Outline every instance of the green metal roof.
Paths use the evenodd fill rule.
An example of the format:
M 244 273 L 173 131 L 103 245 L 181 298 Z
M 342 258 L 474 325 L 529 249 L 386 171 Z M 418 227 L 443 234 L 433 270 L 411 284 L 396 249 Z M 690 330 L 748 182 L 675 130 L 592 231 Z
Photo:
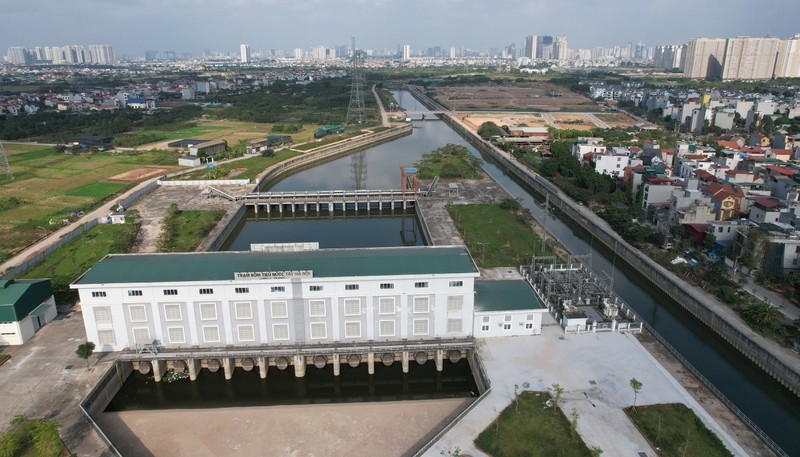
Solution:
M 106 256 L 75 281 L 74 285 L 128 283 L 233 280 L 235 272 L 251 272 L 311 270 L 315 278 L 350 276 L 383 276 L 471 273 L 479 274 L 465 247 L 415 247 L 336 249 L 325 249 L 312 251 L 271 253 L 267 252 L 216 252 L 160 254 L 114 254 Z
M 27 316 L 40 305 L 52 296 L 52 287 L 49 279 L 15 279 L 1 282 L 0 285 L 0 322 L 15 322 L 23 319 Z
M 544 309 L 544 307 L 535 294 L 532 288 L 525 281 L 521 280 L 476 280 L 474 284 L 475 294 L 475 303 L 474 307 L 475 311 L 480 312 L 519 311 L 524 310 Z

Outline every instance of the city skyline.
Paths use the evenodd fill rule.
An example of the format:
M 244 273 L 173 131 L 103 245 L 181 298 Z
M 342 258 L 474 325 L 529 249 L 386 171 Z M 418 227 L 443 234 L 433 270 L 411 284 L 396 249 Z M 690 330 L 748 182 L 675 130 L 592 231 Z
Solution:
M 206 48 L 238 54 L 240 43 L 249 43 L 253 50 L 308 48 L 319 45 L 350 45 L 350 36 L 355 36 L 357 47 L 377 50 L 392 49 L 408 44 L 412 50 L 434 46 L 453 46 L 480 49 L 506 46 L 513 43 L 522 48 L 527 35 L 567 35 L 570 48 L 589 48 L 643 41 L 649 46 L 686 43 L 695 37 L 773 36 L 787 39 L 800 31 L 787 18 L 800 13 L 800 5 L 790 0 L 775 0 L 766 10 L 748 0 L 731 0 L 722 8 L 710 0 L 677 0 L 671 3 L 618 0 L 613 7 L 590 0 L 573 0 L 566 2 L 510 0 L 488 12 L 488 5 L 471 0 L 451 0 L 439 2 L 402 2 L 351 0 L 333 3 L 314 0 L 287 4 L 273 0 L 235 0 L 222 7 L 207 0 L 175 0 L 167 4 L 153 0 L 138 0 L 116 3 L 87 0 L 54 3 L 42 0 L 5 4 L 6 31 L 0 39 L 0 49 L 16 46 L 30 47 L 90 43 L 111 43 L 117 55 L 139 56 L 149 49 L 172 50 L 201 55 Z M 90 27 L 63 27 L 82 22 L 95 25 Z M 35 18 L 36 27 L 31 27 L 31 18 Z

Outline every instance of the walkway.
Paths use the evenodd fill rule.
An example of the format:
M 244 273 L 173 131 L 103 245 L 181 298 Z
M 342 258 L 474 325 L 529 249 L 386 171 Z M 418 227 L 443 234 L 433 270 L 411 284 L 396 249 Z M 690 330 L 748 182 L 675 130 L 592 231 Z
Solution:
M 600 447 L 607 456 L 636 456 L 640 451 L 650 456 L 657 455 L 622 411 L 633 403 L 633 394 L 628 381 L 635 376 L 644 385 L 637 398 L 637 405 L 668 403 L 683 403 L 693 410 L 708 428 L 715 432 L 734 455 L 748 455 L 676 380 L 646 351 L 632 334 L 620 333 L 585 334 L 577 336 L 565 336 L 559 327 L 551 325 L 543 328 L 542 335 L 529 337 L 486 338 L 478 340 L 478 351 L 491 383 L 491 393 L 423 455 L 427 457 L 437 457 L 458 447 L 464 453 L 474 457 L 486 455 L 474 446 L 473 440 L 490 425 L 501 411 L 512 403 L 515 383 L 521 390 L 546 391 L 556 382 L 565 389 L 561 407 L 567 416 L 574 407 L 579 415 L 577 431 L 587 445 Z

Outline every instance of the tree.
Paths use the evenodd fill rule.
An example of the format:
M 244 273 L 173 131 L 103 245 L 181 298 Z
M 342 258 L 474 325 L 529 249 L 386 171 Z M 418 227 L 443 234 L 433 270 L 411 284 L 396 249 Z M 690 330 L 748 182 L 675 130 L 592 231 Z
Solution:
M 555 383 L 551 386 L 554 393 L 553 398 L 553 405 L 554 407 L 558 407 L 560 403 L 560 401 L 565 389 L 559 384 Z
M 635 411 L 638 394 L 641 389 L 642 389 L 643 385 L 641 382 L 634 377 L 630 381 L 630 385 L 634 393 L 634 398 L 633 407 Z
M 493 122 L 489 121 L 490 122 L 485 122 L 478 128 L 477 133 L 485 140 L 489 140 L 495 136 L 505 136 L 505 132 L 502 128 L 498 126 Z
M 95 344 L 90 341 L 89 342 L 83 343 L 78 346 L 75 352 L 78 357 L 82 359 L 86 360 L 87 366 L 87 371 L 89 368 L 89 360 L 95 348 Z

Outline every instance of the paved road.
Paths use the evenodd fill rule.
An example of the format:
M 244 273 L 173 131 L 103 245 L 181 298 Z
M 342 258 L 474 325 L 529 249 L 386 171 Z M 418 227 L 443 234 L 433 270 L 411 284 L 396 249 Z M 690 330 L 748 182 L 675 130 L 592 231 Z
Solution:
M 556 382 L 565 389 L 561 407 L 567 416 L 574 407 L 579 415 L 577 430 L 587 445 L 600 447 L 607 456 L 637 456 L 640 451 L 650 455 L 657 455 L 624 413 L 623 408 L 631 406 L 634 398 L 628 381 L 635 376 L 644 385 L 637 399 L 637 405 L 668 403 L 683 403 L 693 410 L 706 426 L 716 434 L 734 455 L 748 455 L 681 385 L 646 351 L 632 334 L 614 333 L 571 335 L 565 336 L 557 325 L 544 326 L 542 336 L 479 339 L 478 351 L 491 383 L 491 392 L 424 455 L 428 457 L 439 456 L 458 448 L 465 454 L 475 457 L 486 455 L 474 446 L 473 440 L 490 425 L 502 410 L 512 403 L 515 383 L 523 390 L 546 391 Z M 546 314 L 545 323 L 553 318 Z

